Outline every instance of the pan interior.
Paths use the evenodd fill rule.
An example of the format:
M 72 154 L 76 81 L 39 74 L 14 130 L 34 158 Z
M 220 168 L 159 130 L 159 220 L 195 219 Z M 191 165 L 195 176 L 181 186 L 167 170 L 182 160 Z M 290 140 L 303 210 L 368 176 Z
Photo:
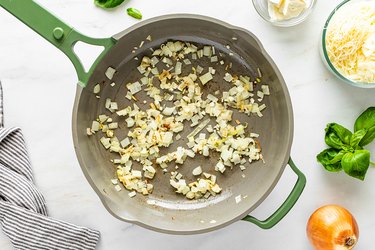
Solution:
M 77 154 L 86 176 L 112 214 L 122 219 L 135 222 L 147 227 L 167 232 L 184 233 L 203 232 L 227 224 L 253 210 L 268 194 L 276 183 L 284 168 L 286 159 L 289 153 L 292 134 L 291 113 L 289 97 L 280 74 L 274 66 L 262 52 L 253 38 L 247 34 L 211 21 L 194 18 L 174 18 L 150 22 L 140 27 L 126 31 L 114 48 L 110 50 L 93 74 L 87 87 L 79 91 L 76 102 L 77 106 L 75 135 Z M 251 131 L 260 134 L 259 140 L 262 146 L 265 163 L 260 161 L 244 165 L 248 168 L 243 172 L 236 166 L 222 175 L 213 170 L 220 156 L 212 152 L 208 158 L 197 154 L 194 159 L 188 159 L 183 166 L 178 169 L 186 178 L 187 182 L 194 181 L 191 172 L 194 167 L 201 166 L 205 172 L 215 174 L 218 178 L 217 182 L 223 189 L 221 194 L 206 200 L 188 200 L 181 195 L 175 194 L 169 183 L 170 174 L 161 174 L 160 168 L 151 183 L 155 186 L 153 193 L 147 196 L 138 195 L 130 199 L 127 190 L 116 192 L 110 180 L 116 177 L 115 166 L 109 161 L 117 156 L 105 150 L 99 141 L 101 134 L 88 137 L 85 130 L 99 114 L 109 114 L 104 106 L 106 98 L 116 101 L 121 109 L 134 103 L 125 98 L 126 92 L 125 84 L 138 80 L 141 76 L 136 68 L 141 58 L 152 53 L 150 48 L 157 48 L 163 43 L 176 40 L 194 43 L 199 46 L 210 44 L 223 54 L 224 65 L 215 66 L 216 72 L 214 79 L 202 88 L 204 94 L 227 91 L 231 86 L 223 80 L 226 66 L 231 62 L 232 66 L 228 71 L 238 75 L 242 74 L 257 77 L 259 67 L 263 75 L 262 80 L 270 86 L 271 95 L 263 101 L 267 106 L 263 117 L 250 116 L 234 111 L 234 118 L 249 124 L 247 132 Z M 162 150 L 161 154 L 173 151 L 179 146 L 186 147 L 186 135 L 191 132 L 190 126 L 185 124 L 181 140 L 175 142 L 169 148 Z M 151 100 L 143 90 L 135 96 L 140 100 L 136 102 L 140 108 L 147 109 Z M 184 65 L 183 74 L 191 71 L 191 67 L 199 65 L 205 68 L 212 65 L 207 59 L 199 59 L 191 65 Z M 119 123 L 121 133 L 117 132 L 118 139 L 124 139 L 128 131 L 124 119 L 114 117 Z M 117 72 L 113 81 L 106 79 L 104 73 L 109 66 L 116 68 Z M 99 100 L 92 92 L 95 84 L 103 82 Z M 240 203 L 236 203 L 235 198 L 239 195 L 245 196 Z M 145 41 L 143 46 L 132 53 L 134 47 L 138 47 L 141 41 Z M 152 42 L 145 40 L 148 35 L 152 36 Z M 134 165 L 134 169 L 141 170 L 141 165 Z M 170 165 L 169 170 L 173 170 L 175 165 Z M 117 83 L 111 87 L 112 82 Z

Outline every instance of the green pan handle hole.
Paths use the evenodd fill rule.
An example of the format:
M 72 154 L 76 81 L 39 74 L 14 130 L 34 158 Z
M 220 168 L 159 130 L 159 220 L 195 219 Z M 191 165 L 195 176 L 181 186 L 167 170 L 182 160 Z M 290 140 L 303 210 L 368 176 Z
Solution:
M 79 41 L 73 45 L 73 50 L 79 59 L 82 65 L 85 72 L 85 73 L 89 72 L 90 69 L 95 62 L 96 60 L 99 56 L 104 50 L 104 46 L 98 46 L 89 44 Z
M 260 227 L 264 229 L 268 229 L 271 228 L 281 221 L 292 208 L 295 204 L 301 195 L 303 191 L 306 184 L 306 178 L 302 172 L 298 169 L 290 157 L 288 164 L 297 176 L 298 178 L 296 183 L 293 189 L 287 198 L 281 206 L 270 216 L 264 220 L 259 220 L 252 216 L 248 215 L 242 220 L 246 221 L 251 222 Z

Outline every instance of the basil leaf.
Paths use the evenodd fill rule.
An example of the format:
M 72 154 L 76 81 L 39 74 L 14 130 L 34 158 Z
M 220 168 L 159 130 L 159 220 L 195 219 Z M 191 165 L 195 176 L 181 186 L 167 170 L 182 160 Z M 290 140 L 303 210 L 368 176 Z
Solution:
M 125 0 L 94 0 L 95 5 L 96 5 L 102 8 L 113 8 L 118 6 L 122 4 Z
M 349 175 L 355 178 L 362 180 L 364 180 L 367 171 L 369 167 L 370 161 L 370 152 L 367 150 L 356 150 L 354 153 L 350 152 L 346 153 L 343 157 L 341 161 L 341 164 L 344 171 Z
M 326 131 L 325 136 L 325 141 L 328 146 L 338 149 L 342 149 L 344 145 L 350 145 L 350 139 L 352 135 L 352 134 L 349 130 L 342 126 L 338 124 L 334 123 L 329 123 L 326 128 L 325 131 Z
M 367 131 L 364 129 L 360 130 L 359 130 L 354 133 L 353 134 L 350 139 L 350 146 L 354 149 L 361 149 L 361 147 L 359 145 L 360 142 L 365 135 L 366 135 Z
M 359 144 L 360 146 L 364 146 L 372 142 L 375 138 L 375 107 L 370 107 L 361 114 L 357 119 L 354 125 L 354 130 L 355 132 L 363 129 L 367 130 L 366 134 Z
M 339 150 L 332 148 L 330 148 L 323 151 L 319 154 L 317 156 L 317 160 L 323 165 L 325 169 L 331 172 L 337 172 L 342 170 L 341 161 L 342 157 L 346 154 L 345 153 L 343 150 L 339 151 Z
M 370 144 L 375 138 L 375 126 L 368 129 L 366 134 L 359 144 L 360 146 L 364 146 Z
M 128 8 L 127 11 L 128 15 L 134 18 L 138 19 L 142 19 L 142 15 L 140 11 L 138 9 L 132 8 Z

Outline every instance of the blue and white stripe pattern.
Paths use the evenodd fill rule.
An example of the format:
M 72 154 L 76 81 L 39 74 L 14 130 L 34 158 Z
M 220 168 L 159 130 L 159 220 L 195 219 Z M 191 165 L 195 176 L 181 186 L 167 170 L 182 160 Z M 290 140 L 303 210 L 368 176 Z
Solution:
M 32 171 L 23 136 L 20 128 L 3 128 L 2 100 L 0 99 L 0 206 L 0 222 L 3 231 L 9 238 L 15 249 L 26 250 L 90 250 L 94 250 L 99 239 L 99 232 L 88 228 L 78 226 L 48 217 L 47 209 L 43 195 L 39 192 L 34 183 Z M 1 85 L 0 87 L 0 98 L 2 97 Z

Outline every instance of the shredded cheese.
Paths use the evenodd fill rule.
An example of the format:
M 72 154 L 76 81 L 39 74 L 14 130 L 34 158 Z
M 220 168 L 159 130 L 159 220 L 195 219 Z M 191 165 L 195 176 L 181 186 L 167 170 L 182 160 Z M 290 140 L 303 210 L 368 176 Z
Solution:
M 364 1 L 366 2 L 348 3 L 346 4 L 339 9 L 332 18 L 326 32 L 326 45 L 328 56 L 332 64 L 342 75 L 351 80 L 356 82 L 371 83 L 375 83 L 375 2 Z

